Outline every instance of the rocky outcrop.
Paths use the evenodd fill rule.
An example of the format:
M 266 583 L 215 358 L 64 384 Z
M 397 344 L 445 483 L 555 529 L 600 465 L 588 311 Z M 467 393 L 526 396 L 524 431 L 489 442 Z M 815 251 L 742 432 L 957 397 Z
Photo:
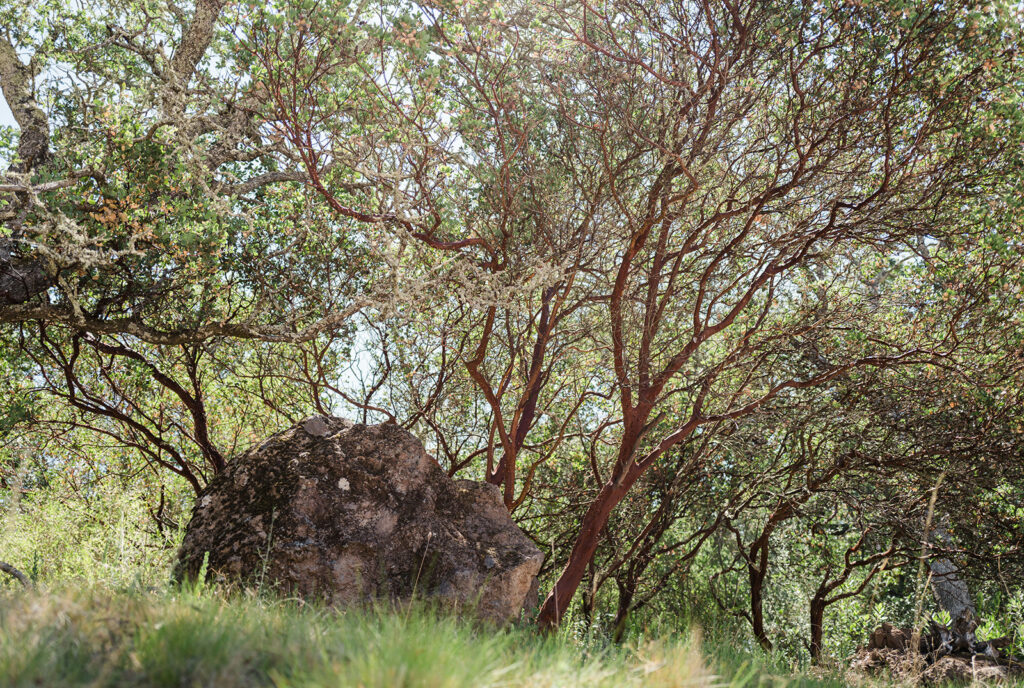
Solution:
M 958 684 L 1017 681 L 1022 675 L 1020 669 L 1014 665 L 1000 662 L 988 656 L 949 655 L 930 661 L 928 657 L 915 653 L 887 648 L 861 648 L 852 658 L 850 668 L 853 674 L 849 682 L 854 685 L 861 684 L 863 675 L 879 678 L 888 678 L 894 683 L 909 685 L 938 686 Z
M 858 649 L 849 666 L 853 673 L 887 677 L 901 683 L 929 686 L 981 682 L 996 682 L 1016 680 L 1024 676 L 1024 668 L 1016 657 L 1009 656 L 1009 639 L 1002 638 L 980 641 L 973 635 L 977 624 L 972 616 L 964 616 L 947 627 L 931 621 L 926 629 L 919 634 L 916 648 L 913 643 L 914 634 L 911 629 L 899 629 L 885 622 L 870 634 L 868 646 Z
M 910 646 L 911 638 L 911 632 L 905 629 L 897 628 L 888 623 L 884 623 L 870 634 L 868 648 L 871 649 L 887 649 L 903 651 L 907 650 Z
M 330 604 L 353 604 L 379 598 L 406 599 L 419 594 L 473 610 L 482 618 L 502 624 L 536 603 L 536 577 L 544 557 L 510 519 L 496 486 L 449 478 L 413 435 L 394 425 L 361 426 L 338 418 L 317 416 L 291 427 L 234 459 L 199 496 L 180 551 L 176 573 L 179 578 L 196 578 L 207 555 L 207 577 L 277 588 L 281 593 L 320 599 Z

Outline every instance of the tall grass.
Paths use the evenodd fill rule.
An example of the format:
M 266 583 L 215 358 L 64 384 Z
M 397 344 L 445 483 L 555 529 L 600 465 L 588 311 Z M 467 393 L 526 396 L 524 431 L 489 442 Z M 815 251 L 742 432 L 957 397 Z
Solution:
M 630 648 L 583 648 L 564 636 L 543 637 L 531 629 L 496 630 L 465 622 L 423 606 L 395 609 L 335 611 L 291 601 L 279 601 L 251 594 L 225 595 L 204 590 L 154 592 L 81 589 L 52 592 L 7 592 L 0 594 L 0 684 L 13 687 L 43 685 L 99 688 L 107 686 L 188 686 L 309 688 L 334 686 L 454 688 L 592 686 L 708 686 L 720 683 L 702 659 L 696 637 L 674 639 Z

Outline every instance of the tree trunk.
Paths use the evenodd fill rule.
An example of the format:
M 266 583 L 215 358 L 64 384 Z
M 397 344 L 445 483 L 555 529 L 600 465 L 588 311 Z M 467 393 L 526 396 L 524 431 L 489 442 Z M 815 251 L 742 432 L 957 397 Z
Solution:
M 959 576 L 958 569 L 954 563 L 947 558 L 941 558 L 930 561 L 931 579 L 931 584 L 935 597 L 941 608 L 948 612 L 952 620 L 956 621 L 969 612 L 973 615 L 975 611 L 967 583 Z M 952 546 L 952 540 L 948 532 L 940 527 L 932 531 L 932 537 L 939 542 L 941 546 L 948 548 Z
M 565 567 L 542 606 L 537 620 L 540 627 L 544 629 L 554 628 L 560 623 L 582 579 L 588 565 L 592 560 L 612 511 L 622 500 L 642 474 L 667 450 L 685 439 L 699 425 L 696 416 L 692 417 L 684 426 L 662 441 L 640 461 L 635 460 L 636 451 L 650 426 L 646 424 L 653 404 L 647 403 L 642 407 L 631 412 L 620 443 L 616 464 L 609 480 L 591 504 L 584 518 Z
M 748 568 L 750 587 L 751 621 L 752 629 L 756 639 L 764 651 L 768 652 L 772 651 L 772 644 L 764 628 L 763 597 L 763 585 L 765 577 L 764 572 L 751 565 Z
M 810 607 L 810 651 L 812 662 L 817 663 L 821 655 L 823 647 L 823 620 L 826 604 L 823 598 L 816 596 L 811 600 Z
M 767 571 L 769 535 L 769 529 L 762 536 L 759 541 L 753 544 L 751 555 L 748 560 L 748 573 L 750 590 L 751 622 L 753 632 L 760 645 L 765 652 L 771 652 L 772 644 L 764 628 L 763 595 L 763 589 Z M 757 556 L 757 561 L 755 565 L 755 552 Z
M 618 583 L 618 588 L 619 594 L 613 634 L 612 640 L 617 644 L 622 642 L 626 626 L 632 606 L 632 602 L 635 592 L 635 585 L 631 582 L 626 584 Z
M 632 476 L 632 480 L 607 483 L 587 511 L 566 565 L 551 591 L 545 600 L 538 616 L 538 623 L 542 628 L 550 629 L 558 626 L 574 595 L 599 544 L 602 531 L 607 524 L 611 512 L 622 499 L 636 478 Z

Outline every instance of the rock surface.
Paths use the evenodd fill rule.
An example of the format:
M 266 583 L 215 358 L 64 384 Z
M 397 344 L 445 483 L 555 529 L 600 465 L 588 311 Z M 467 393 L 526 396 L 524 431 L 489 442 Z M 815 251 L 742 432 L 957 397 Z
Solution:
M 856 675 L 887 677 L 896 682 L 929 686 L 954 684 L 1001 682 L 1017 680 L 1024 674 L 1024 667 L 1015 659 L 1003 656 L 1004 640 L 978 641 L 973 637 L 973 630 L 977 624 L 967 617 L 948 628 L 933 623 L 919 639 L 917 649 L 912 648 L 913 635 L 911 630 L 897 628 L 885 622 L 870 634 L 868 645 L 857 650 L 850 663 L 852 674 L 851 683 L 857 683 Z M 969 635 L 972 641 L 965 646 L 964 637 Z
M 419 594 L 465 608 L 472 608 L 483 619 L 503 624 L 536 603 L 536 577 L 544 556 L 510 519 L 496 486 L 448 478 L 416 438 L 396 425 L 365 426 L 334 417 L 315 416 L 287 429 L 234 459 L 199 496 L 179 552 L 176 576 L 195 579 L 208 552 L 208 577 L 274 587 L 282 593 L 321 599 L 330 604 L 353 604 L 377 598 L 406 599 Z
M 908 630 L 897 628 L 888 623 L 883 623 L 880 627 L 876 628 L 870 635 L 868 649 L 888 649 L 904 651 L 910 647 L 911 638 L 911 634 Z
M 947 655 L 932 662 L 924 655 L 888 648 L 860 648 L 851 661 L 850 668 L 854 674 L 849 681 L 854 684 L 859 683 L 856 675 L 865 675 L 880 678 L 889 678 L 895 683 L 911 685 L 937 686 L 949 684 L 985 683 L 1012 681 L 1021 678 L 1021 671 L 1013 666 L 1002 664 L 990 658 L 978 655 Z

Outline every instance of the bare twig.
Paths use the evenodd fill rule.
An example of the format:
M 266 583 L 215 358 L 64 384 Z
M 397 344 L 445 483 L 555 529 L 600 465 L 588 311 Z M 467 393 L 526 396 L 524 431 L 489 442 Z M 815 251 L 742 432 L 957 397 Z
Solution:
M 917 595 L 910 647 L 915 649 L 920 647 L 921 619 L 924 593 L 930 580 L 930 571 L 928 581 L 923 581 L 931 527 L 939 488 L 946 475 L 944 470 L 939 476 L 932 490 L 929 502 L 921 550 L 917 580 Z M 921 658 L 920 654 L 914 654 L 915 660 L 914 674 L 918 672 Z

